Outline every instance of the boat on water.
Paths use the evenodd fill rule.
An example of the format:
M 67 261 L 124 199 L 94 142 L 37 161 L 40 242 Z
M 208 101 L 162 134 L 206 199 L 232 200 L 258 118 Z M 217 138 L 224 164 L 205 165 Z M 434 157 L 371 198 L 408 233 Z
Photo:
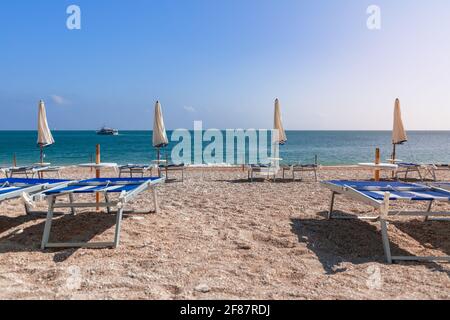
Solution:
M 114 135 L 114 136 L 119 134 L 119 131 L 117 129 L 107 128 L 109 127 L 104 127 L 97 131 L 98 136 L 99 135 Z

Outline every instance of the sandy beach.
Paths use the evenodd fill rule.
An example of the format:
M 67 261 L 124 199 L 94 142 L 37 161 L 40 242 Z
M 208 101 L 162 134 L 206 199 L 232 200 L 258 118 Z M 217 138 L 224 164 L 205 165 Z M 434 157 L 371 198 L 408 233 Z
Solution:
M 330 193 L 306 174 L 303 182 L 280 181 L 276 183 L 259 180 L 253 183 L 246 182 L 246 173 L 239 170 L 196 170 L 188 170 L 185 182 L 170 181 L 159 188 L 160 214 L 130 215 L 124 219 L 120 248 L 114 250 L 76 249 L 41 251 L 39 247 L 44 221 L 39 215 L 26 216 L 19 200 L 4 202 L 0 208 L 0 298 L 5 299 L 284 299 L 450 299 L 450 266 L 444 263 L 405 263 L 390 265 L 385 264 L 378 224 L 359 221 L 326 221 L 323 214 L 327 209 Z M 394 254 L 450 255 L 450 238 L 448 232 L 448 222 L 424 222 L 420 219 L 393 219 L 389 227 Z M 76 216 L 64 215 L 54 221 L 53 240 L 109 240 L 113 234 L 114 217 L 103 213 L 82 213 Z M 368 179 L 371 172 L 351 169 L 329 169 L 319 171 L 320 179 Z M 372 208 L 339 197 L 336 208 L 348 214 L 370 213 Z M 152 196 L 149 192 L 142 195 L 133 205 L 136 209 L 152 208 Z M 68 178 L 92 177 L 89 170 L 69 169 L 62 174 Z M 440 209 L 450 210 L 449 205 L 439 205 Z M 38 206 L 45 211 L 45 203 Z M 441 179 L 450 178 L 441 173 Z

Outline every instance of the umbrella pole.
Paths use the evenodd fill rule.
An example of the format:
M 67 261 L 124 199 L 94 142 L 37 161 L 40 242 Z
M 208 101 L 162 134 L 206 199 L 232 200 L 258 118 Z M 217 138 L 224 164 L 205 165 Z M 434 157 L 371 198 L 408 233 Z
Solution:
M 157 164 L 158 176 L 161 177 L 160 162 L 160 149 L 158 146 L 157 151 Z
M 43 163 L 43 148 L 41 144 L 40 149 L 40 162 L 42 166 Z
M 43 166 L 44 152 L 43 147 L 44 146 L 40 145 L 40 162 L 41 166 Z M 38 177 L 41 179 L 43 179 L 44 175 L 43 173 L 38 173 Z
M 392 161 L 392 164 L 395 164 L 396 162 L 396 145 L 397 144 L 393 143 Z M 395 173 L 393 170 L 392 174 L 392 178 L 395 178 Z
M 168 177 L 168 164 L 169 166 L 167 151 L 165 151 L 165 176 L 167 180 Z
M 380 149 L 378 148 L 376 148 L 375 155 L 375 163 L 376 165 L 380 164 Z M 375 170 L 374 179 L 376 181 L 380 181 L 380 170 Z
M 396 144 L 393 144 L 393 149 L 392 158 L 392 162 L 395 163 L 396 157 Z
M 97 144 L 96 147 L 96 163 L 97 165 L 101 163 L 101 157 L 100 144 Z M 96 177 L 97 179 L 101 177 L 100 170 L 98 167 L 96 170 Z M 100 202 L 100 193 L 97 192 L 96 195 L 96 203 L 99 204 Z M 96 211 L 98 212 L 100 211 L 100 207 L 98 206 L 97 205 Z

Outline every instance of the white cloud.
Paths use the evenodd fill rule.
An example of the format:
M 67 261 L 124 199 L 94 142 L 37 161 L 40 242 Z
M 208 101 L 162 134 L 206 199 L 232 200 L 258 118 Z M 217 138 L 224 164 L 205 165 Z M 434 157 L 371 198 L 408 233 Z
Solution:
M 190 113 L 192 113 L 196 112 L 196 109 L 194 107 L 188 106 L 184 106 L 184 108 L 183 106 L 184 110 Z
M 50 96 L 53 102 L 58 105 L 65 105 L 69 103 L 69 101 L 63 97 L 58 95 L 52 95 Z

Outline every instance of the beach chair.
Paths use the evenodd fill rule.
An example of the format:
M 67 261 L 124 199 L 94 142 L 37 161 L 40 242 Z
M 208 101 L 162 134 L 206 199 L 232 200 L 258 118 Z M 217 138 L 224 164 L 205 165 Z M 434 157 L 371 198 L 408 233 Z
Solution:
M 413 173 L 417 173 L 418 177 L 419 177 L 420 181 L 423 181 L 423 176 L 421 172 L 422 166 L 422 165 L 414 163 L 395 163 L 398 165 L 398 169 L 396 172 L 396 176 L 398 180 L 400 174 L 404 174 L 404 180 L 407 180 L 409 174 Z
M 132 178 L 137 175 L 140 175 L 141 178 L 148 172 L 151 176 L 152 170 L 154 166 L 148 165 L 130 164 L 126 164 L 128 165 L 119 166 L 119 177 L 121 177 L 124 175 L 128 175 Z
M 257 164 L 252 164 L 247 167 L 248 179 L 249 181 L 253 182 L 254 180 L 254 175 L 257 174 L 265 176 L 268 179 L 273 179 L 273 181 L 276 181 L 276 176 L 279 170 L 279 167 L 275 167 L 271 165 L 265 165 L 261 164 L 255 165 Z
M 290 172 L 292 175 L 292 181 L 295 182 L 295 173 L 298 172 L 302 173 L 307 172 L 314 172 L 314 178 L 316 183 L 317 181 L 317 175 L 318 165 L 314 164 L 304 164 L 306 165 L 296 164 L 298 165 L 284 166 L 282 168 L 282 173 L 283 179 L 284 181 L 286 172 Z
M 23 200 L 27 200 L 27 198 L 35 193 L 58 186 L 62 186 L 66 185 L 71 181 L 67 180 L 45 179 L 31 179 L 9 178 L 4 179 L 0 179 L 0 203 L 7 200 L 15 199 L 23 197 Z M 26 214 L 30 214 L 32 213 L 28 204 L 24 202 Z
M 185 171 L 186 167 L 185 164 L 169 164 L 167 165 L 161 165 L 159 166 L 160 170 L 164 170 L 166 179 L 169 179 L 169 172 L 174 172 L 176 171 L 181 172 L 181 180 L 183 183 L 184 179 Z
M 7 168 L 5 169 L 5 173 L 7 177 L 12 178 L 15 176 L 24 176 L 27 178 L 33 178 L 37 175 L 39 177 L 46 173 L 56 173 L 57 177 L 60 178 L 60 172 L 63 168 L 64 167 L 56 166 L 24 166 L 22 167 L 13 167 Z
M 430 184 L 430 186 L 436 188 L 448 191 L 450 192 L 450 182 L 434 182 Z M 450 221 L 450 218 L 429 218 L 427 216 L 425 220 L 440 221 Z
M 448 164 L 426 164 L 428 165 L 424 165 L 423 168 L 425 173 L 425 177 L 429 176 L 433 181 L 437 181 L 438 180 L 437 176 L 437 172 L 442 171 L 450 171 L 450 165 Z
M 348 181 L 326 181 L 321 184 L 332 192 L 328 215 L 328 219 L 356 219 L 378 221 L 381 227 L 382 241 L 387 262 L 391 263 L 395 261 L 450 261 L 450 256 L 440 257 L 395 256 L 392 256 L 391 252 L 387 226 L 387 219 L 392 216 L 404 216 L 441 217 L 450 216 L 450 212 L 432 212 L 432 206 L 434 202 L 450 202 L 450 192 L 441 188 L 419 184 L 396 182 Z M 375 217 L 338 217 L 333 215 L 335 199 L 336 195 L 343 195 L 351 199 L 359 201 L 372 207 L 378 211 L 379 215 Z M 397 201 L 416 202 L 423 202 L 428 203 L 427 211 L 423 212 L 411 211 L 391 211 L 390 204 Z
M 121 225 L 124 212 L 124 207 L 143 192 L 149 189 L 153 189 L 153 195 L 155 212 L 159 211 L 156 188 L 157 185 L 164 182 L 164 178 L 100 178 L 69 183 L 67 186 L 53 188 L 45 191 L 34 197 L 34 200 L 42 200 L 46 199 L 48 203 L 48 210 L 41 246 L 43 250 L 47 248 L 104 248 L 108 247 L 117 248 L 119 244 Z M 112 213 L 111 209 L 116 207 L 116 223 L 114 240 L 110 242 L 49 243 L 49 241 L 54 212 L 58 208 L 69 208 L 74 215 L 76 208 L 106 208 L 108 213 Z M 98 193 L 103 194 L 105 200 L 98 203 L 96 201 L 90 202 L 75 202 L 74 196 L 79 195 L 96 194 Z M 69 196 L 69 202 L 55 202 L 58 198 Z M 112 194 L 119 195 L 115 200 L 111 199 Z

